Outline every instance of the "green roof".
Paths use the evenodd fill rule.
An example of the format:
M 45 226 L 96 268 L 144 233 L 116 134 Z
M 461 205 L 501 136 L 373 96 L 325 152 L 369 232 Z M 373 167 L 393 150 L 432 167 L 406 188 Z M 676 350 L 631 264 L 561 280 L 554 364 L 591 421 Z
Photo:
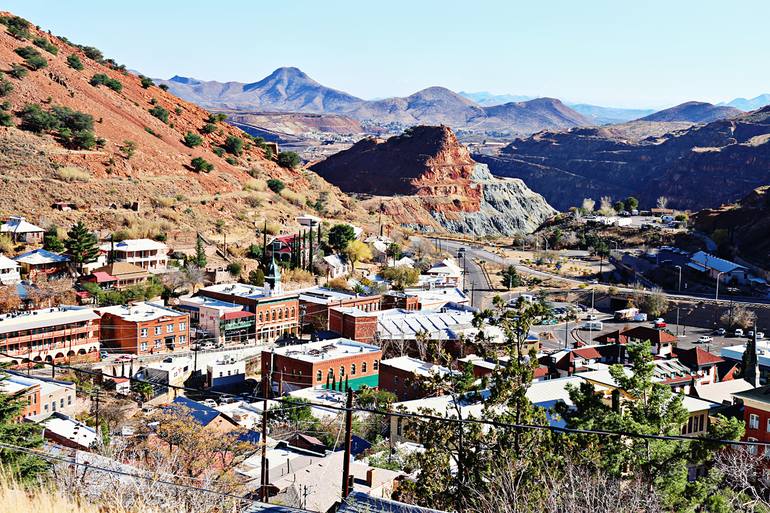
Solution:
M 374 374 L 376 375 L 371 375 L 352 379 L 348 379 L 348 386 L 354 390 L 358 390 L 364 385 L 370 388 L 378 387 L 379 382 L 379 378 L 378 374 Z M 338 380 L 337 385 L 337 389 L 339 391 L 340 383 Z M 343 378 L 342 383 L 344 389 L 345 380 Z M 327 388 L 325 384 L 321 388 Z

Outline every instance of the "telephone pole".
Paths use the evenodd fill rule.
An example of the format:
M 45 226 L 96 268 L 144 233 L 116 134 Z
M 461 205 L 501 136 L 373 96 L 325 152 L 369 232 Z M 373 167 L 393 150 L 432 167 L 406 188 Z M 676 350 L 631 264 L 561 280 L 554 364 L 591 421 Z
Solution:
M 352 439 L 352 419 L 353 393 L 352 389 L 348 388 L 347 395 L 345 418 L 345 438 L 343 468 L 342 497 L 343 502 L 347 498 L 350 492 L 350 463 Z

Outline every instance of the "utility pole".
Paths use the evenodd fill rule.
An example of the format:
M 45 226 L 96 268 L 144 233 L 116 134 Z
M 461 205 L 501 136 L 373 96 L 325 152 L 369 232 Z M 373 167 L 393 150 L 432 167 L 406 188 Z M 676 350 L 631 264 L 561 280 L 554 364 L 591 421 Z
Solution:
M 348 389 L 347 392 L 346 411 L 345 416 L 345 438 L 343 468 L 342 497 L 343 502 L 347 498 L 350 492 L 350 463 L 352 439 L 352 419 L 353 393 L 352 389 Z
M 99 418 L 100 394 L 100 388 L 96 386 L 95 393 L 95 427 L 97 435 L 97 440 L 101 439 L 100 432 Z
M 263 393 L 263 405 L 261 433 L 261 478 L 260 497 L 262 502 L 269 503 L 269 498 L 267 489 L 269 482 L 269 473 L 267 455 L 266 451 L 267 447 L 267 426 L 268 406 L 269 384 L 272 378 L 272 354 L 271 356 L 270 366 L 266 376 L 264 372 L 262 377 Z
M 565 327 L 565 343 L 564 347 L 566 350 L 568 346 L 569 328 L 569 320 L 570 319 L 566 318 Z

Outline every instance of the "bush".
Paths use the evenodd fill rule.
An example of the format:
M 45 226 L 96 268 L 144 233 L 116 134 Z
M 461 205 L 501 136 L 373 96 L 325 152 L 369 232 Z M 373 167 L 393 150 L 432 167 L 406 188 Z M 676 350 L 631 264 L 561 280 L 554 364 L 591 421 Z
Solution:
M 244 183 L 243 188 L 244 190 L 248 190 L 260 192 L 265 190 L 265 186 L 264 182 L 254 179 L 250 179 Z
M 72 54 L 68 56 L 66 60 L 68 65 L 73 69 L 79 71 L 84 69 L 84 67 L 81 61 L 77 55 Z
M 196 157 L 191 160 L 191 165 L 195 171 L 200 172 L 205 172 L 207 173 L 213 170 L 214 166 L 210 163 L 201 157 Z
M 243 265 L 239 262 L 235 261 L 228 264 L 227 269 L 229 273 L 235 277 L 239 277 L 241 274 L 243 269 Z
M 214 149 L 213 147 L 213 151 L 218 157 L 222 157 L 224 155 L 225 151 L 223 148 L 219 147 L 215 147 Z
M 70 146 L 76 149 L 83 149 L 88 150 L 93 149 L 96 145 L 103 147 L 104 143 L 99 144 L 100 140 L 97 140 L 93 132 L 88 130 L 81 130 L 73 133 L 69 143 Z
M 227 152 L 237 156 L 239 156 L 242 154 L 243 150 L 244 141 L 240 138 L 236 136 L 230 135 L 226 139 L 224 147 Z
M 203 140 L 200 136 L 191 132 L 187 132 L 183 139 L 183 143 L 187 146 L 191 148 L 198 146 L 202 144 Z
M 7 96 L 13 89 L 13 84 L 7 79 L 6 79 L 2 73 L 0 73 L 0 97 Z
M 0 126 L 7 127 L 13 126 L 13 119 L 12 115 L 8 112 L 4 111 L 0 111 Z
M 21 120 L 20 128 L 31 132 L 40 133 L 58 128 L 58 120 L 50 113 L 45 111 L 38 104 L 28 104 L 18 113 Z
M 168 91 L 168 85 L 164 84 L 160 84 L 158 87 L 162 90 L 164 91 Z
M 122 86 L 121 82 L 108 76 L 108 75 L 102 73 L 98 73 L 93 76 L 89 83 L 93 86 L 104 85 L 113 90 L 117 92 L 122 92 Z
M 222 113 L 218 113 L 216 114 L 210 114 L 208 120 L 209 123 L 215 123 L 224 121 L 227 117 L 227 115 Z
M 150 109 L 149 108 L 149 113 L 153 116 L 165 123 L 169 123 L 168 122 L 169 111 L 162 107 L 157 105 Z
M 24 78 L 28 74 L 28 70 L 20 64 L 14 63 L 16 64 L 12 64 L 9 73 L 12 77 L 20 80 Z
M 94 47 L 86 46 L 81 46 L 80 48 L 84 53 L 87 57 L 100 63 L 103 59 L 103 53 L 98 49 Z
M 55 176 L 59 179 L 63 181 L 70 182 L 86 182 L 90 181 L 91 177 L 90 173 L 87 171 L 77 167 L 63 167 L 55 170 Z
M 52 131 L 56 133 L 61 142 L 75 149 L 91 149 L 98 144 L 93 132 L 93 119 L 91 115 L 60 106 L 54 106 L 50 111 L 46 111 L 36 104 L 27 104 L 19 114 L 21 121 L 20 128 L 37 133 Z
M 183 109 L 182 108 L 177 106 L 174 110 L 176 115 L 181 115 L 183 111 Z
M 233 166 L 237 165 L 237 161 L 235 158 L 228 156 L 225 160 L 226 163 Z
M 53 55 L 58 55 L 58 48 L 51 42 L 47 39 L 42 37 L 37 37 L 33 39 L 33 44 L 38 47 L 43 49 Z
M 140 81 L 141 87 L 146 89 L 150 87 L 154 84 L 151 78 L 141 75 L 140 76 Z
M 27 39 L 31 36 L 28 30 L 30 24 L 28 21 L 18 16 L 0 17 L 0 23 L 6 25 L 9 34 L 18 39 L 23 40 Z
M 18 48 L 15 51 L 18 55 L 24 59 L 26 66 L 32 70 L 38 70 L 44 68 L 48 65 L 47 60 L 42 56 L 38 50 L 31 46 L 24 47 Z
M 206 123 L 200 131 L 204 134 L 210 134 L 216 131 L 216 125 L 215 125 L 211 123 Z
M 285 187 L 285 183 L 278 179 L 272 178 L 267 181 L 267 187 L 276 194 L 280 194 L 280 193 Z
M 286 151 L 288 152 L 280 152 L 278 156 L 278 164 L 285 168 L 293 169 L 297 167 L 301 164 L 301 159 L 296 152 Z

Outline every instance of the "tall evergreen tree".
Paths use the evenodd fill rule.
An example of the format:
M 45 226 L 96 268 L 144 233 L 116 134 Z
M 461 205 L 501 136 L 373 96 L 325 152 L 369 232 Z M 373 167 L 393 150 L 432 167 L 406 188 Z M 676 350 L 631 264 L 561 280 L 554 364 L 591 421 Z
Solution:
M 58 231 L 57 226 L 53 225 L 45 232 L 44 239 L 44 249 L 56 253 L 61 253 L 66 249 L 64 245 L 58 236 Z
M 313 258 L 314 254 L 313 233 L 312 226 L 308 231 L 309 244 L 308 251 L 308 260 L 307 271 L 313 273 Z
M 78 271 L 82 274 L 84 264 L 93 262 L 97 259 L 99 251 L 97 238 L 94 234 L 90 232 L 82 221 L 78 221 L 67 233 L 68 237 L 64 244 L 71 259 L 77 266 Z
M 759 386 L 757 371 L 757 358 L 756 335 L 756 326 L 754 332 L 754 336 L 750 338 L 746 345 L 745 351 L 742 356 L 742 360 L 740 372 L 742 378 L 753 386 Z
M 262 229 L 263 235 L 263 244 L 262 261 L 262 265 L 263 269 L 268 270 L 267 243 L 267 223 L 265 219 L 263 230 Z
M 8 394 L 0 393 L 0 439 L 4 444 L 16 446 L 28 449 L 35 449 L 41 447 L 43 443 L 42 432 L 41 428 L 36 424 L 21 421 L 20 417 L 25 404 Z M 38 475 L 47 470 L 47 464 L 41 459 L 32 455 L 8 449 L 0 449 L 0 466 L 14 478 L 24 483 L 35 481 Z
M 207 264 L 207 259 L 203 245 L 202 239 L 198 233 L 196 238 L 195 259 L 195 265 L 203 270 Z

